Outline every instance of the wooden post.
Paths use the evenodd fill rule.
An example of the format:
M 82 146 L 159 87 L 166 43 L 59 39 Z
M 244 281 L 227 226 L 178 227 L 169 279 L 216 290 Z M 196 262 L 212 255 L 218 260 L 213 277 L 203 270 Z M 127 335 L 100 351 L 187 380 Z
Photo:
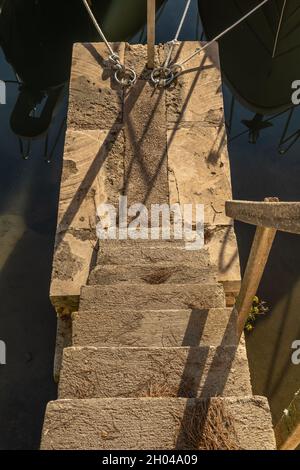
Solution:
M 155 31 L 156 9 L 156 0 L 147 0 L 147 35 L 148 57 L 148 68 L 152 69 L 154 68 L 155 50 Z
M 288 408 L 284 413 L 281 419 L 275 428 L 275 435 L 277 443 L 278 450 L 295 450 L 300 444 L 300 389 L 295 395 L 295 396 Z
M 240 292 L 236 302 L 235 308 L 237 312 L 237 328 L 238 338 L 243 334 L 244 327 L 252 307 L 253 300 L 257 293 L 257 290 L 261 280 L 269 255 L 277 230 L 275 229 L 258 226 L 255 235 L 248 261 L 243 280 L 242 281 Z

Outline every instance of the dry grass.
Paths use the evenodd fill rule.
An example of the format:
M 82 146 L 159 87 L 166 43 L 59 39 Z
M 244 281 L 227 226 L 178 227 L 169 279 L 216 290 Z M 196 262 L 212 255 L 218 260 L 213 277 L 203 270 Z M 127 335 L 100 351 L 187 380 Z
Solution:
M 153 273 L 143 277 L 144 281 L 150 284 L 157 285 L 162 284 L 168 281 L 168 280 L 171 276 L 174 270 L 169 268 L 162 268 Z
M 168 378 L 164 382 L 160 383 L 155 383 L 155 381 L 150 380 L 145 383 L 140 385 L 139 389 L 134 391 L 134 396 L 151 398 L 174 397 L 192 398 L 195 397 L 195 393 L 193 393 L 193 384 L 183 383 L 180 384 L 180 388 L 178 385 L 173 385 L 169 383 Z
M 154 384 L 150 382 L 145 387 L 139 391 L 141 395 L 140 396 L 151 398 L 171 397 L 175 397 L 178 395 L 177 391 L 166 383 L 160 384 Z
M 239 450 L 237 435 L 235 430 L 234 419 L 226 409 L 225 405 L 221 398 L 215 397 L 211 399 L 189 399 L 191 396 L 191 388 L 187 385 L 181 384 L 180 389 L 169 384 L 167 380 L 162 383 L 157 384 L 154 380 L 150 380 L 140 385 L 139 389 L 134 391 L 130 396 L 139 397 L 155 398 L 170 397 L 184 397 L 188 398 L 187 405 L 183 417 L 174 416 L 175 421 L 178 422 L 177 440 L 174 444 L 174 449 L 187 450 Z
M 239 446 L 237 440 L 233 418 L 226 410 L 223 401 L 216 399 L 211 400 L 195 402 L 195 404 L 187 408 L 185 417 L 179 422 L 178 437 L 176 448 L 183 450 L 239 450 Z

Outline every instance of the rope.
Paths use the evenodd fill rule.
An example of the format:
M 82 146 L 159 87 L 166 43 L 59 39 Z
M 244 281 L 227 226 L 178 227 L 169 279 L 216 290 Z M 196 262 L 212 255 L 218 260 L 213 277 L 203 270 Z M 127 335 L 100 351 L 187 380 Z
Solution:
M 136 82 L 137 76 L 135 71 L 131 68 L 126 67 L 125 65 L 121 64 L 120 57 L 113 50 L 101 28 L 97 21 L 97 20 L 93 13 L 87 0 L 82 0 L 85 8 L 98 33 L 104 42 L 109 52 L 109 61 L 112 67 L 115 71 L 114 77 L 117 82 L 122 86 L 132 86 Z
M 231 31 L 247 19 L 252 15 L 259 9 L 269 1 L 270 0 L 263 0 L 262 2 L 246 14 L 233 24 L 202 47 L 196 49 L 194 53 L 189 56 L 178 64 L 176 65 L 182 66 L 184 65 L 190 60 L 194 57 L 199 54 L 206 49 L 212 44 L 220 39 L 229 32 Z
M 263 1 L 246 14 L 211 40 L 201 47 L 196 48 L 194 52 L 189 56 L 181 61 L 182 62 L 175 63 L 170 67 L 168 67 L 168 64 L 161 67 L 156 68 L 152 73 L 151 78 L 155 86 L 161 85 L 166 86 L 170 84 L 170 83 L 182 73 L 184 65 L 197 55 L 198 55 L 235 28 L 242 23 L 251 16 L 264 5 L 270 0 L 263 0 Z M 187 10 L 185 10 L 185 15 L 186 17 Z M 181 20 L 181 28 L 183 23 Z M 160 77 L 164 74 L 163 78 Z M 174 43 L 174 40 L 171 42 Z
M 171 58 L 175 45 L 178 41 L 179 36 L 183 26 L 189 9 L 191 4 L 191 0 L 187 0 L 181 19 L 174 38 L 172 41 L 168 42 L 169 48 L 168 54 L 163 66 L 158 67 L 153 70 L 151 74 L 151 79 L 155 86 L 162 84 L 166 86 L 172 82 L 175 77 L 173 72 L 169 66 Z
M 283 6 L 282 8 L 280 17 L 278 26 L 275 40 L 274 45 L 273 51 L 272 58 L 274 58 L 276 53 L 279 37 L 283 20 L 285 10 L 287 2 L 287 0 L 284 0 Z
M 177 41 L 183 26 L 189 9 L 191 4 L 191 0 L 187 0 L 187 2 L 176 33 L 174 39 L 169 43 L 170 45 L 169 52 L 167 58 L 165 62 L 164 67 L 167 68 L 171 59 L 171 56 L 175 45 Z
M 106 45 L 107 48 L 110 53 L 110 55 L 114 55 L 115 54 L 113 50 L 105 36 L 92 11 L 87 0 L 83 0 L 83 3 L 86 9 L 88 14 L 94 25 L 97 31 Z

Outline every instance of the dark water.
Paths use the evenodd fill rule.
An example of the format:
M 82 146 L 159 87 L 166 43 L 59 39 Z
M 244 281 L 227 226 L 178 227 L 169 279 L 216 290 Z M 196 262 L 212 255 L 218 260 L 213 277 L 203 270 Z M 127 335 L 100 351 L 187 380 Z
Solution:
M 7 104 L 0 107 L 0 294 L 1 303 L 0 324 L 0 339 L 7 343 L 7 365 L 0 368 L 0 449 L 29 449 L 38 448 L 45 407 L 48 401 L 56 398 L 56 386 L 52 379 L 52 369 L 55 341 L 56 317 L 48 298 L 62 162 L 64 135 L 60 136 L 50 165 L 44 162 L 44 138 L 33 141 L 30 159 L 26 161 L 21 159 L 18 139 L 10 130 L 9 119 L 17 96 L 18 86 L 12 83 L 7 85 Z M 259 292 L 260 297 L 268 303 L 271 309 L 270 314 L 258 322 L 253 333 L 246 336 L 252 379 L 255 393 L 268 396 L 275 423 L 300 386 L 300 367 L 291 364 L 291 343 L 300 337 L 300 237 L 278 233 Z M 237 103 L 229 139 L 229 150 L 232 174 L 233 194 L 235 199 L 261 200 L 268 196 L 276 196 L 285 201 L 300 200 L 300 141 L 284 156 L 278 154 L 277 147 L 287 118 L 286 114 L 274 119 L 273 126 L 263 131 L 256 145 L 249 144 L 247 134 L 234 138 L 245 129 L 240 120 L 251 118 L 254 114 Z M 174 2 L 168 2 L 158 22 L 157 41 L 164 42 L 172 38 L 185 1 L 177 0 L 175 9 Z M 197 2 L 194 1 L 180 39 L 199 39 L 202 31 L 197 12 Z M 249 225 L 236 224 L 242 267 L 246 263 L 254 231 Z M 49 148 L 53 147 L 67 110 L 66 95 L 51 126 Z M 15 73 L 0 51 L 0 80 L 15 80 Z M 230 116 L 231 94 L 224 86 L 225 108 L 228 121 Z M 300 127 L 300 112 L 296 109 L 291 125 L 291 132 Z M 145 33 L 141 30 L 132 41 L 145 41 Z

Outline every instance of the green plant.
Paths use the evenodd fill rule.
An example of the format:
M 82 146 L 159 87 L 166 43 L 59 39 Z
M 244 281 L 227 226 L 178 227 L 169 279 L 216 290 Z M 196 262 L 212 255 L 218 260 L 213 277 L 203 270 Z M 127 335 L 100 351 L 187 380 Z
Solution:
M 269 310 L 270 309 L 266 306 L 266 302 L 262 301 L 256 296 L 255 296 L 253 300 L 252 306 L 245 327 L 245 332 L 249 332 L 253 331 L 255 322 L 260 315 L 265 315 Z

